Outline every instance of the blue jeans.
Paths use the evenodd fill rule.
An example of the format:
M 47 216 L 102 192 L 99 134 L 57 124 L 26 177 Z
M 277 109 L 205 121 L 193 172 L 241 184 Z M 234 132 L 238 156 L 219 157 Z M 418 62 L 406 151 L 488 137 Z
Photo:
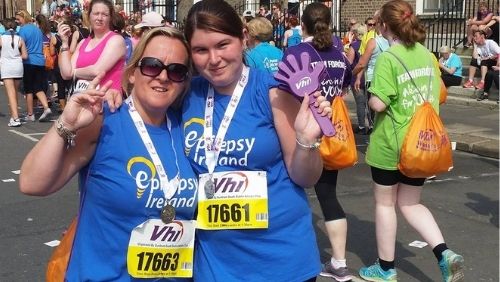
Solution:
M 360 89 L 360 91 L 353 90 L 355 89 L 351 87 L 351 92 L 354 97 L 356 105 L 356 112 L 357 116 L 358 128 L 362 128 L 366 127 L 365 121 L 366 115 L 367 105 L 367 101 L 364 89 Z

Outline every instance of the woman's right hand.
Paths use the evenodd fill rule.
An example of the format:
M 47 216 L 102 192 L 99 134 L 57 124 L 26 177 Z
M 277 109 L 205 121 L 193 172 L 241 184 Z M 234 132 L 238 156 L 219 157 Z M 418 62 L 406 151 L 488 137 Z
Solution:
M 113 82 L 109 81 L 103 85 L 101 85 L 99 89 L 95 89 L 105 74 L 100 72 L 90 83 L 87 90 L 76 94 L 72 95 L 68 101 L 63 112 L 60 117 L 62 123 L 70 130 L 74 132 L 91 124 L 100 113 L 106 92 Z
M 359 92 L 361 89 L 361 80 L 359 76 L 358 76 L 355 81 L 353 87 L 355 91 L 355 92 Z
M 67 43 L 69 40 L 70 35 L 71 37 L 71 27 L 68 25 L 62 22 L 58 24 L 58 32 L 57 32 L 60 37 L 62 41 L 62 42 Z
M 115 89 L 109 89 L 105 94 L 105 100 L 107 103 L 111 112 L 115 112 L 121 105 L 123 102 L 123 96 L 122 92 Z

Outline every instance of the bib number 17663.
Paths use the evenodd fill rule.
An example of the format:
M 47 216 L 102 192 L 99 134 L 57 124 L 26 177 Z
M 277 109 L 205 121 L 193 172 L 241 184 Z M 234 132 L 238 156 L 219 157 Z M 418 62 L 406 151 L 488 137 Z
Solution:
M 138 270 L 142 270 L 146 271 L 150 270 L 155 271 L 163 270 L 161 271 L 173 271 L 177 270 L 178 265 L 179 253 L 175 253 L 147 252 L 141 252 L 137 254 L 138 259 L 139 257 L 138 264 Z

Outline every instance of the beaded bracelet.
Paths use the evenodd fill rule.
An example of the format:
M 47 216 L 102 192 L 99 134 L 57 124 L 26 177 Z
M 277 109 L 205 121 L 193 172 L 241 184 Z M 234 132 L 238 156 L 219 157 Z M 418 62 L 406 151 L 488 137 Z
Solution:
M 321 143 L 321 139 L 317 139 L 315 143 L 308 145 L 301 143 L 296 137 L 296 142 L 299 147 L 305 149 L 310 150 L 314 150 L 319 148 Z

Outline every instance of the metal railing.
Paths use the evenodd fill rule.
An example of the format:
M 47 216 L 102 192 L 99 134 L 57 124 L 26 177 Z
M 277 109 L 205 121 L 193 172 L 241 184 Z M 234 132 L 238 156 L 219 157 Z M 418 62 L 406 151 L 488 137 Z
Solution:
M 142 15 L 151 11 L 155 11 L 161 14 L 167 21 L 172 22 L 177 22 L 177 5 L 179 0 L 163 0 L 159 1 L 143 0 L 114 0 L 115 4 L 121 5 L 126 14 L 130 15 L 136 12 Z
M 456 48 L 467 41 L 467 30 L 466 21 L 470 18 L 475 17 L 478 10 L 477 4 L 478 0 L 449 0 L 444 3 L 442 8 L 436 13 L 429 17 L 423 18 L 421 19 L 425 25 L 427 32 L 426 47 L 433 52 L 437 54 L 440 47 L 445 45 Z M 488 5 L 490 11 L 494 11 L 499 1 L 488 0 L 484 2 Z
M 463 44 L 467 36 L 467 31 L 466 20 L 475 17 L 478 10 L 478 0 L 444 0 L 441 4 L 441 8 L 435 14 L 419 16 L 427 31 L 426 47 L 436 54 L 441 46 L 446 45 L 455 48 Z M 162 14 L 166 19 L 175 24 L 182 29 L 182 24 L 177 17 L 178 0 L 163 0 L 159 1 L 145 0 L 136 1 L 128 0 L 115 0 L 115 2 L 120 3 L 127 13 L 137 11 L 143 14 L 151 10 L 155 10 Z M 303 0 L 289 12 L 284 6 L 281 15 L 278 19 L 273 19 L 272 21 L 274 28 L 273 40 L 278 48 L 282 48 L 283 34 L 287 27 L 288 18 L 290 14 L 295 14 L 298 18 L 300 23 L 303 8 L 316 0 Z M 342 20 L 342 5 L 343 1 L 332 1 L 331 11 L 333 20 L 332 29 L 332 33 L 339 36 L 343 36 L 347 31 L 347 27 Z M 233 6 L 240 15 L 246 10 L 251 10 L 257 13 L 261 2 L 258 0 L 242 0 Z M 488 6 L 490 11 L 494 11 L 497 15 L 496 5 L 498 5 L 498 0 L 484 0 Z M 274 1 L 270 1 L 270 9 Z
M 299 2 L 301 4 L 295 6 L 289 10 L 285 7 L 282 7 L 281 12 L 281 16 L 276 19 L 271 19 L 273 26 L 273 41 L 276 47 L 283 49 L 283 35 L 287 28 L 288 19 L 292 14 L 298 18 L 300 24 L 303 9 L 309 4 L 318 1 L 312 0 L 304 0 Z M 332 25 L 331 29 L 333 34 L 340 36 L 346 33 L 346 26 L 341 24 L 341 1 L 332 1 L 333 6 L 330 6 L 332 17 Z M 260 6 L 259 2 L 255 2 L 251 1 L 244 1 L 234 6 L 235 10 L 241 15 L 246 10 L 250 10 L 258 12 Z

